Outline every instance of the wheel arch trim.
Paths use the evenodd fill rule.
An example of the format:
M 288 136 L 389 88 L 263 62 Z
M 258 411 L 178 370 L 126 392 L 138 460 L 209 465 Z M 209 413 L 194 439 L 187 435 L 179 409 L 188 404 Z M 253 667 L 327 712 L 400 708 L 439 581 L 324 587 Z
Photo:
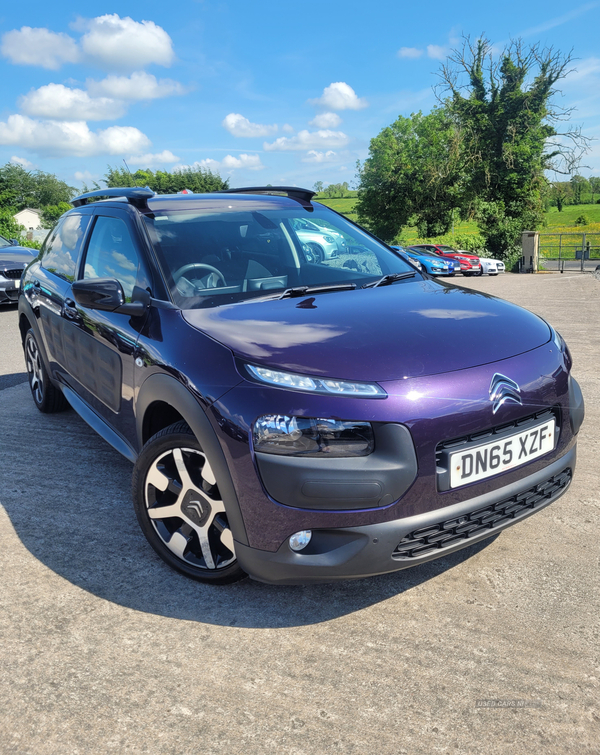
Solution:
M 237 495 L 221 445 L 214 429 L 203 408 L 189 390 L 174 378 L 164 374 L 155 374 L 148 377 L 141 386 L 136 403 L 136 426 L 139 448 L 142 449 L 144 418 L 150 406 L 157 401 L 169 404 L 177 411 L 192 430 L 199 443 L 210 459 L 210 463 L 218 482 L 221 497 L 225 504 L 229 523 L 234 539 L 243 544 L 248 545 L 246 530 Z

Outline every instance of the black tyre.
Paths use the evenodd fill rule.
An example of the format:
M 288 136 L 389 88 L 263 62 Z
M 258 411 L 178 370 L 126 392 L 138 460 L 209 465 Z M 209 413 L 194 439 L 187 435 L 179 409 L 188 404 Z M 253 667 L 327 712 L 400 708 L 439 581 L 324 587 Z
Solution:
M 26 334 L 24 342 L 24 352 L 29 385 L 34 402 L 39 410 L 44 413 L 52 413 L 62 411 L 70 407 L 61 391 L 50 380 L 33 330 L 29 329 Z
M 143 533 L 157 554 L 170 566 L 185 575 L 198 581 L 216 584 L 236 582 L 246 576 L 238 564 L 232 535 L 226 512 L 210 462 L 186 422 L 178 422 L 160 431 L 146 443 L 135 465 L 132 480 L 134 508 Z
M 318 244 L 314 242 L 307 243 L 307 245 L 311 250 L 317 263 L 322 263 L 324 260 L 324 252 L 322 247 Z

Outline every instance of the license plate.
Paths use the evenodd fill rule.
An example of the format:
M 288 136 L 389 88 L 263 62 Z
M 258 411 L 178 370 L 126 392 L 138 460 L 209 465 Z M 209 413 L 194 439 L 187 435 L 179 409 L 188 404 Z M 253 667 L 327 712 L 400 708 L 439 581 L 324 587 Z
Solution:
M 520 466 L 553 450 L 555 446 L 555 420 L 552 418 L 541 424 L 518 433 L 498 439 L 482 445 L 464 449 L 453 453 L 449 456 L 450 480 L 450 487 L 454 488 L 487 478 Z

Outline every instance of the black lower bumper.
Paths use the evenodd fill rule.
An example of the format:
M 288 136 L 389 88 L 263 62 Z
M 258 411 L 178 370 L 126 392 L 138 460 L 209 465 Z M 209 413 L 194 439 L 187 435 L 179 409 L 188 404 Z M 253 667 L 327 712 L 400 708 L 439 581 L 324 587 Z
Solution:
M 286 540 L 276 552 L 258 550 L 236 542 L 236 555 L 241 566 L 253 579 L 272 584 L 292 584 L 319 583 L 378 575 L 405 569 L 443 556 L 492 536 L 543 508 L 556 500 L 568 489 L 576 462 L 576 445 L 567 454 L 543 469 L 510 485 L 454 505 L 415 516 L 368 526 L 314 531 L 310 544 L 301 552 L 292 552 Z

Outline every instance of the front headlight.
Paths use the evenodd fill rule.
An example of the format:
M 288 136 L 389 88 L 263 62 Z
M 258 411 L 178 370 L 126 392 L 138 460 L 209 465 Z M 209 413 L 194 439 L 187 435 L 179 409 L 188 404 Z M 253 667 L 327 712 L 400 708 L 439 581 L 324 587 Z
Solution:
M 363 398 L 384 398 L 388 396 L 380 386 L 374 383 L 365 383 L 314 377 L 282 371 L 246 364 L 245 367 L 249 375 L 261 382 L 274 386 L 296 390 L 331 395 L 345 395 Z
M 374 438 L 372 426 L 367 422 L 344 421 L 320 418 L 293 417 L 282 415 L 263 415 L 256 420 L 253 429 L 253 441 L 255 451 L 280 455 L 311 457 L 357 457 L 369 455 L 374 449 Z

